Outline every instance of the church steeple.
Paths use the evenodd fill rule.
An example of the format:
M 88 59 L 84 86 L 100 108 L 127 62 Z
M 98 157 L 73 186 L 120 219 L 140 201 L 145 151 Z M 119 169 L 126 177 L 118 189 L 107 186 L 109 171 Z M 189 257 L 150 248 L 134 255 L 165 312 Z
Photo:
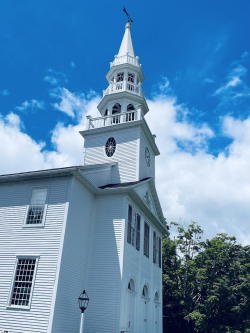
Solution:
M 84 164 L 98 164 L 114 162 L 117 163 L 113 170 L 118 170 L 116 174 L 112 180 L 113 183 L 136 181 L 149 177 L 154 178 L 155 168 L 155 156 L 160 154 L 155 142 L 155 136 L 152 135 L 144 117 L 149 110 L 142 89 L 142 84 L 144 77 L 139 61 L 139 57 L 135 55 L 131 35 L 131 26 L 128 22 L 125 27 L 125 31 L 118 55 L 115 55 L 114 61 L 110 63 L 110 68 L 106 76 L 108 83 L 108 87 L 103 92 L 103 97 L 97 107 L 101 115 L 100 117 L 94 118 L 87 116 L 86 130 L 80 132 L 85 139 L 85 153 Z
M 130 56 L 135 57 L 132 40 L 131 35 L 131 31 L 130 33 L 131 27 L 130 23 L 127 23 L 125 27 L 125 31 L 123 39 L 119 50 L 118 57 L 123 56 L 128 54 Z

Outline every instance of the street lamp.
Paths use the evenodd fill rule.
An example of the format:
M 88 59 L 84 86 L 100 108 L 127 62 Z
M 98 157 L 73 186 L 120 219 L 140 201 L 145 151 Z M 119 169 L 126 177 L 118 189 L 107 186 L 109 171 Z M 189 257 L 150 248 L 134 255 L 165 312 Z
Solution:
M 88 307 L 89 299 L 87 294 L 85 290 L 83 290 L 83 291 L 80 295 L 78 299 L 79 307 L 80 308 L 82 312 L 81 316 L 80 329 L 80 333 L 83 333 L 84 317 L 84 312 L 87 308 Z

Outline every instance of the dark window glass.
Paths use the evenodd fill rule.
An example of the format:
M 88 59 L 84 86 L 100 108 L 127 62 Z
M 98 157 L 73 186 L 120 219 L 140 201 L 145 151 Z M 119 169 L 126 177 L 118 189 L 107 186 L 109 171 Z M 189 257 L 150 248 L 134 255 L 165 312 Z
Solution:
M 149 257 L 149 226 L 145 221 L 144 226 L 144 255 L 148 257 Z
M 153 262 L 156 263 L 156 234 L 157 233 L 153 232 Z
M 131 229 L 132 219 L 132 208 L 129 204 L 128 217 L 128 223 L 127 238 L 127 242 L 130 243 L 131 243 L 131 231 L 132 227 Z
M 128 81 L 134 83 L 134 75 L 130 73 L 128 73 Z
M 161 269 L 161 238 L 159 238 L 159 266 Z
M 35 269 L 36 259 L 18 259 L 18 262 L 16 272 L 12 297 L 11 301 L 11 305 L 28 306 L 29 304 L 30 297 L 32 286 L 34 271 Z
M 136 248 L 139 252 L 140 248 L 140 216 L 141 215 L 137 214 L 137 225 L 136 240 Z
M 116 82 L 120 82 L 124 80 L 124 73 L 122 72 L 117 74 Z
M 33 189 L 31 198 L 31 202 L 30 202 L 28 214 L 26 224 L 41 224 L 43 220 L 44 210 L 47 194 L 47 189 L 43 188 L 44 189 Z

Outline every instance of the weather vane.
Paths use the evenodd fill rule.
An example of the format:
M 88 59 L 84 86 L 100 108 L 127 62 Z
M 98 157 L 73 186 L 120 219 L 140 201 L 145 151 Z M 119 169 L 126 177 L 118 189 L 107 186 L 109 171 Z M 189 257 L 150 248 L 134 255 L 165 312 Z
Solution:
M 133 21 L 130 16 L 126 10 L 125 5 L 123 9 L 123 10 L 127 16 L 128 18 L 128 22 L 131 22 L 132 24 Z

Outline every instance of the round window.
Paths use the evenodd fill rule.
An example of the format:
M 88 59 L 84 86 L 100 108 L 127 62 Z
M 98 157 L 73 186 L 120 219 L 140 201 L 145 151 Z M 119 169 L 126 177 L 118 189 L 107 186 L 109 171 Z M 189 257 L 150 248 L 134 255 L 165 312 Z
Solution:
M 105 151 L 107 156 L 109 157 L 113 156 L 114 153 L 116 149 L 116 142 L 114 138 L 112 137 L 110 137 L 107 141 L 105 147 Z

